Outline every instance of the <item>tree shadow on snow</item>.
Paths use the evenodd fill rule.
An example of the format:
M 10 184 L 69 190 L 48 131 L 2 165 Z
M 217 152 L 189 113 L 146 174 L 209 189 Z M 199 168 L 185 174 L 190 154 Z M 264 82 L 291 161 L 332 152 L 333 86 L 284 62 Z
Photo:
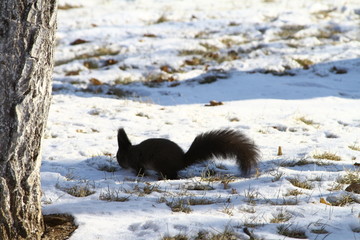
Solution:
M 101 84 L 94 82 L 84 85 L 78 84 L 74 85 L 68 82 L 58 82 L 53 85 L 53 94 L 74 94 L 84 97 L 91 97 L 95 96 L 124 99 L 143 100 L 152 102 L 163 105 L 194 104 L 202 104 L 207 103 L 212 100 L 221 101 L 230 101 L 260 99 L 272 99 L 295 100 L 307 99 L 325 97 L 336 97 L 352 99 L 360 99 L 360 58 L 310 65 L 303 63 L 302 68 L 292 69 L 287 69 L 286 66 L 281 70 L 255 69 L 246 72 L 236 71 L 232 71 L 226 72 L 221 69 L 213 69 L 190 79 L 179 81 L 155 80 L 147 82 L 135 82 L 128 84 Z

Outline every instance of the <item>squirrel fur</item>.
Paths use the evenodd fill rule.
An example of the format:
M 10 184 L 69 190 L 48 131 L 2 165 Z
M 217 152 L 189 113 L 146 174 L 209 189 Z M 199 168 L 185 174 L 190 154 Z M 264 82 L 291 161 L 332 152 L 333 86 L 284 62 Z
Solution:
M 161 138 L 152 138 L 144 141 L 137 145 L 132 145 L 124 129 L 120 128 L 118 131 L 118 144 L 117 161 L 122 168 L 131 168 L 141 175 L 146 170 L 156 170 L 163 178 L 170 179 L 175 179 L 178 177 L 177 172 L 193 164 L 207 160 L 214 156 L 223 158 L 232 157 L 236 157 L 236 162 L 240 170 L 243 174 L 247 174 L 256 167 L 259 157 L 259 151 L 256 145 L 247 137 L 241 132 L 233 130 L 217 130 L 211 131 L 198 135 L 194 140 L 189 149 L 186 153 L 175 143 L 167 139 Z

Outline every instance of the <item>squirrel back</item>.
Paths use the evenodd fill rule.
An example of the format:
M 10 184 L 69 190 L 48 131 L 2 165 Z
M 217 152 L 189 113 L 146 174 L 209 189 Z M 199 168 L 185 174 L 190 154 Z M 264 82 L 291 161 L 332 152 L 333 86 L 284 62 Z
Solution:
M 155 170 L 164 178 L 173 179 L 177 178 L 177 172 L 193 164 L 207 160 L 213 156 L 225 158 L 228 157 L 235 157 L 240 170 L 242 173 L 246 174 L 256 167 L 259 156 L 259 151 L 255 144 L 241 132 L 233 130 L 220 130 L 212 131 L 198 135 L 195 139 L 186 153 L 175 143 L 169 140 L 161 138 L 154 138 L 146 140 L 137 145 L 132 145 L 126 134 L 125 129 L 118 129 L 118 142 L 119 148 L 117 154 L 117 161 L 121 167 L 134 169 L 138 174 L 142 174 L 146 170 Z

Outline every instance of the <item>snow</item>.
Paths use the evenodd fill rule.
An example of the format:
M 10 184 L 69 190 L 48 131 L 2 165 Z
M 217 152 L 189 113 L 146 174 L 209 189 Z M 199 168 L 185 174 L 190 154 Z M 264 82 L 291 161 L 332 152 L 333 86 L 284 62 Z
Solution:
M 43 158 L 41 172 L 43 195 L 43 214 L 64 213 L 73 215 L 78 227 L 70 239 L 159 239 L 180 234 L 192 239 L 201 231 L 221 233 L 227 228 L 243 239 L 250 239 L 242 230 L 247 226 L 257 239 L 292 239 L 278 233 L 278 226 L 283 225 L 304 230 L 308 239 L 360 239 L 360 195 L 344 191 L 348 183 L 335 190 L 339 177 L 352 173 L 359 176 L 359 169 L 354 164 L 359 162 L 360 152 L 348 147 L 360 147 L 360 35 L 359 22 L 360 2 L 356 0 L 339 1 L 323 0 L 315 1 L 259 0 L 255 1 L 123 0 L 100 0 L 76 1 L 60 0 L 54 75 L 52 103 L 43 145 Z M 179 180 L 158 180 L 156 173 L 151 172 L 142 177 L 117 165 L 115 156 L 117 149 L 116 134 L 119 127 L 125 128 L 134 145 L 148 138 L 158 137 L 171 139 L 186 151 L 197 134 L 214 129 L 228 128 L 240 130 L 254 140 L 261 150 L 261 159 L 258 171 L 249 177 L 241 177 L 233 161 L 217 159 L 190 167 L 180 172 Z M 185 204 L 193 200 L 209 200 L 210 204 L 189 205 L 191 212 L 172 212 L 170 205 L 182 200 Z M 206 169 L 215 169 L 217 173 L 227 174 L 228 183 L 206 179 Z M 87 188 L 94 193 L 84 197 L 75 197 L 64 191 L 75 187 Z M 315 159 L 313 155 L 328 152 L 341 156 L 341 161 Z M 357 201 L 343 206 L 328 205 L 348 195 Z M 296 179 L 310 183 L 313 188 L 305 189 L 293 186 L 288 179 Z M 280 214 L 290 217 L 280 224 L 272 221 Z M 125 201 L 101 201 L 106 195 L 115 196 Z M 206 107 L 210 100 L 221 101 L 223 105 Z M 292 190 L 302 191 L 300 195 L 287 195 Z M 86 40 L 83 44 L 71 45 L 77 39 Z M 301 160 L 308 160 L 306 165 L 292 164 Z M 279 145 L 284 155 L 277 155 Z M 206 190 L 199 190 L 196 186 L 206 186 Z M 221 162 L 226 169 L 217 168 Z M 303 119 L 313 121 L 306 125 Z M 315 233 L 320 229 L 327 233 Z M 328 204 L 320 203 L 323 198 Z

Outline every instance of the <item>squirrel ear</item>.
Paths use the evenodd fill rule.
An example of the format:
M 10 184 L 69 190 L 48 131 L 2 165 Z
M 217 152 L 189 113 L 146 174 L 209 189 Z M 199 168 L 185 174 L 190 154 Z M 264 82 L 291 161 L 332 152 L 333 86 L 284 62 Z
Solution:
M 124 129 L 122 128 L 121 127 L 118 131 L 118 137 L 117 135 L 119 149 L 124 149 L 124 150 L 129 148 L 132 145 L 129 139 L 128 138 L 126 133 Z

